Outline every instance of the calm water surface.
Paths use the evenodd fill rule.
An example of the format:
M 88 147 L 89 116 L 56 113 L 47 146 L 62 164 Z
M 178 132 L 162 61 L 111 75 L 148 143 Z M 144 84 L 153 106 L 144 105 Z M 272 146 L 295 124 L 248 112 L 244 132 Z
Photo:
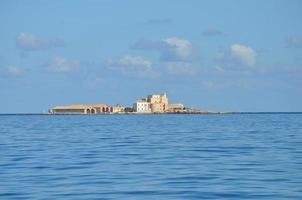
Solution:
M 126 115 L 70 116 L 14 115 L 0 115 L 0 199 L 273 199 L 302 199 L 302 114 L 235 114 L 233 115 L 142 115 L 138 116 Z

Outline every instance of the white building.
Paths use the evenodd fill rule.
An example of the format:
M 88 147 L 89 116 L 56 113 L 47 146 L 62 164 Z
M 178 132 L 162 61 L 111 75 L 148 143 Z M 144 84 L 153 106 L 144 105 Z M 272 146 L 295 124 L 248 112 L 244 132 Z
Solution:
M 143 100 L 139 100 L 133 104 L 133 106 L 134 112 L 143 113 L 150 113 L 151 111 L 151 104 L 148 102 Z

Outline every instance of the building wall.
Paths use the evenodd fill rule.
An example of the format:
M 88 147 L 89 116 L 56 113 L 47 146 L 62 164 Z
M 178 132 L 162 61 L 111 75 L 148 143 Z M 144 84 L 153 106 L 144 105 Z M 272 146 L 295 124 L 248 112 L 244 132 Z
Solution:
M 167 98 L 166 94 L 162 94 L 164 95 L 149 95 L 147 96 L 147 100 L 151 105 L 151 111 L 157 113 L 162 113 L 167 111 L 168 107 L 168 96 Z
M 99 107 L 100 109 L 100 113 L 106 113 L 110 112 L 110 107 L 106 105 L 101 106 Z
M 51 109 L 50 113 L 51 112 L 53 114 L 86 114 L 85 111 L 85 109 Z
M 120 106 L 112 106 L 110 111 L 114 113 L 123 112 L 124 112 L 125 108 L 126 107 Z
M 149 102 L 142 102 L 138 101 L 134 103 L 133 106 L 134 112 L 143 113 L 150 113 L 151 111 L 151 106 Z
M 160 103 L 161 101 L 161 96 L 159 95 L 148 95 L 147 97 L 147 101 L 152 104 L 155 103 Z
M 167 105 L 168 105 L 168 96 L 167 98 L 166 94 L 165 94 L 161 96 L 161 103 L 163 103 Z
M 179 103 L 176 103 L 172 104 L 168 104 L 168 108 L 171 109 L 183 109 L 184 107 L 184 105 Z
M 151 111 L 155 113 L 162 113 L 166 111 L 166 104 L 162 103 L 155 103 L 151 104 Z
M 156 103 L 161 103 L 168 104 L 168 96 L 167 98 L 166 94 L 162 95 L 148 95 L 147 97 L 147 101 L 151 103 L 151 104 Z
M 159 95 L 154 94 L 152 95 L 148 95 L 146 98 L 139 100 L 135 103 L 133 105 L 134 112 L 149 112 L 162 113 L 167 111 L 168 109 L 168 97 L 165 95 L 167 94 Z
M 98 104 L 90 105 L 80 104 L 78 105 L 59 106 L 57 106 L 55 107 L 48 112 L 51 114 L 97 114 L 110 112 L 110 107 L 105 104 Z

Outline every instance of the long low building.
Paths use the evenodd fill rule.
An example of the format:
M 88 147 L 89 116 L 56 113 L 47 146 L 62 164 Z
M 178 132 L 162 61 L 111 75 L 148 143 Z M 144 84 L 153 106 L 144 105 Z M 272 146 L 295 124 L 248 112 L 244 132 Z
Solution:
M 110 108 L 108 105 L 104 104 L 93 104 L 89 105 L 85 104 L 80 104 L 76 105 L 72 105 L 60 106 L 56 106 L 48 111 L 51 114 L 97 114 L 106 113 L 110 112 Z
M 184 110 L 184 105 L 179 103 L 175 103 L 171 104 L 168 104 L 168 112 L 175 112 L 179 111 Z

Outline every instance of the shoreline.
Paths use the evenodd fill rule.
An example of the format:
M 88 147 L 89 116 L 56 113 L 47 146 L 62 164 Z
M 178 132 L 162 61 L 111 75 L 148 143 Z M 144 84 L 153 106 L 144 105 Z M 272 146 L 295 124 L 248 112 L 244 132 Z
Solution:
M 301 112 L 233 112 L 207 113 L 111 113 L 91 114 L 60 114 L 40 113 L 0 113 L 0 116 L 5 116 L 12 115 L 10 116 L 23 115 L 33 115 L 54 116 L 92 116 L 111 115 L 219 115 L 246 114 L 302 114 L 302 110 Z

